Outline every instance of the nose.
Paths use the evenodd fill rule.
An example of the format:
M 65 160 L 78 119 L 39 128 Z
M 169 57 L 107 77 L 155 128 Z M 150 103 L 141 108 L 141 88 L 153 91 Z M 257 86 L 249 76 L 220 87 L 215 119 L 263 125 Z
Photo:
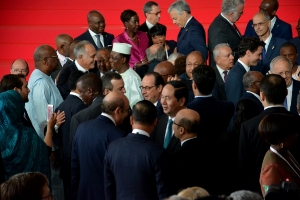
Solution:
M 234 59 L 234 57 L 231 53 L 230 55 L 230 59 Z
M 176 20 L 172 19 L 174 20 L 172 20 L 173 24 L 176 24 Z
M 122 90 L 123 94 L 127 93 L 126 92 L 125 86 Z

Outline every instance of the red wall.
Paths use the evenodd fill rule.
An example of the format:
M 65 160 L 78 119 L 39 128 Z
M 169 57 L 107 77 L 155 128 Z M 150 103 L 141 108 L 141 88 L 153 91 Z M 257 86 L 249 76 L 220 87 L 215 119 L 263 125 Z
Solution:
M 141 24 L 145 19 L 142 12 L 142 7 L 147 0 L 128 0 L 124 1 L 120 0 L 88 0 L 82 1 L 76 0 L 72 1 L 60 0 L 53 0 L 49 1 L 41 0 L 17 0 L 13 1 L 5 0 L 0 0 L 0 77 L 9 72 L 10 66 L 13 60 L 17 58 L 22 58 L 28 61 L 31 72 L 34 68 L 33 57 L 33 53 L 36 47 L 41 44 L 51 44 L 55 49 L 55 36 L 61 33 L 66 33 L 74 37 L 76 37 L 87 29 L 86 14 L 93 9 L 99 10 L 104 16 L 107 22 L 106 31 L 112 33 L 116 36 L 123 31 L 122 24 L 119 17 L 122 10 L 127 9 L 135 10 L 139 15 Z M 191 7 L 192 13 L 203 25 L 207 32 L 209 25 L 221 9 L 221 0 L 187 0 Z M 300 0 L 279 0 L 280 6 L 278 16 L 285 21 L 289 22 L 293 28 L 293 36 L 296 36 L 296 32 L 295 27 L 300 16 Z M 167 39 L 176 39 L 179 28 L 172 24 L 172 22 L 167 12 L 168 7 L 175 0 L 155 0 L 160 5 L 162 12 L 160 22 L 168 26 Z M 261 0 L 246 0 L 244 14 L 240 19 L 237 25 L 243 34 L 247 23 L 257 11 Z

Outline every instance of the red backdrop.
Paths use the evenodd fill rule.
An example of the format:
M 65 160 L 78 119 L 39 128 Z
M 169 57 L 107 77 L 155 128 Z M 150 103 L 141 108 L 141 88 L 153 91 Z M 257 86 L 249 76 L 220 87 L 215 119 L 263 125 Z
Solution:
M 142 8 L 144 4 L 148 0 L 129 1 L 131 0 L 94 0 L 82 1 L 76 0 L 72 1 L 60 0 L 44 1 L 46 0 L 17 0 L 13 1 L 5 0 L 0 0 L 0 77 L 9 72 L 10 66 L 13 60 L 17 58 L 24 58 L 29 64 L 31 72 L 34 69 L 33 56 L 34 49 L 41 44 L 49 44 L 55 48 L 55 37 L 59 34 L 66 33 L 74 37 L 76 37 L 87 29 L 87 23 L 86 16 L 89 11 L 93 9 L 99 10 L 104 16 L 107 23 L 106 31 L 112 33 L 116 36 L 124 30 L 119 16 L 124 9 L 131 9 L 136 11 L 139 15 L 141 24 L 145 19 L 143 15 Z M 186 0 L 191 7 L 192 13 L 203 25 L 206 31 L 206 33 L 209 25 L 221 9 L 221 0 Z M 296 36 L 296 32 L 295 27 L 299 18 L 300 0 L 279 0 L 280 7 L 277 13 L 280 18 L 290 23 L 293 28 L 293 36 Z M 176 39 L 179 28 L 172 24 L 172 22 L 167 12 L 168 7 L 175 0 L 155 0 L 160 5 L 162 12 L 160 22 L 168 26 L 167 39 Z M 261 0 L 246 0 L 244 14 L 237 23 L 239 30 L 243 33 L 247 23 L 257 11 Z

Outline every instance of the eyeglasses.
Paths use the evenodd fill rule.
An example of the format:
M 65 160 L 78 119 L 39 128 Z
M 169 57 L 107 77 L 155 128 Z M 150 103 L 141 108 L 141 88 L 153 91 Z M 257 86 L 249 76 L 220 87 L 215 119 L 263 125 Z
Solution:
M 148 14 L 153 14 L 157 16 L 162 13 L 161 12 L 161 11 L 154 13 L 150 13 Z
M 54 199 L 54 195 L 50 192 L 48 196 L 44 197 L 41 198 L 43 199 L 47 199 L 45 198 L 53 200 Z
M 138 87 L 142 90 L 149 91 L 154 87 L 157 87 L 155 86 L 149 86 L 151 87 L 147 86 L 143 87 L 143 86 Z
M 13 69 L 11 70 L 15 73 L 26 73 L 29 71 L 26 69 Z
M 269 21 L 267 19 L 267 21 L 256 24 L 252 24 L 252 26 L 253 28 L 260 27 L 267 22 Z
M 181 125 L 174 122 L 176 121 L 173 121 L 173 124 L 177 125 L 177 126 L 185 128 Z

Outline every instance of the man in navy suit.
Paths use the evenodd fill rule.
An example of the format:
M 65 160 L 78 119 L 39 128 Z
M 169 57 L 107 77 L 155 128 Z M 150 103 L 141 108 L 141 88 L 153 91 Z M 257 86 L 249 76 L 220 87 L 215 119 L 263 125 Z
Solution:
M 209 27 L 208 32 L 208 47 L 210 54 L 210 65 L 213 66 L 215 65 L 215 61 L 213 58 L 213 51 L 216 45 L 223 43 L 229 43 L 230 47 L 233 52 L 235 62 L 238 58 L 238 46 L 242 37 L 242 36 L 235 24 L 239 19 L 243 13 L 244 7 L 244 0 L 222 0 L 222 11 L 214 20 Z
M 279 5 L 278 0 L 263 0 L 259 6 L 259 10 L 267 14 L 271 17 L 271 27 L 270 29 L 272 34 L 276 37 L 284 39 L 288 41 L 292 39 L 292 30 L 291 25 L 279 19 L 276 15 Z M 254 21 L 250 20 L 247 25 L 244 36 L 257 36 L 257 35 L 254 30 L 253 26 L 253 22 Z
M 98 70 L 97 68 L 94 68 L 94 64 L 96 59 L 96 51 L 92 44 L 90 42 L 86 41 L 81 41 L 75 46 L 74 50 L 75 58 L 75 62 L 71 63 L 70 65 L 66 66 L 61 70 L 57 80 L 57 87 L 59 90 L 64 100 L 70 93 L 70 89 L 68 86 L 67 82 L 69 77 L 71 73 L 77 71 L 81 71 L 84 73 L 92 72 L 96 74 Z
M 203 27 L 191 14 L 190 6 L 184 1 L 177 1 L 173 3 L 172 3 L 168 10 L 168 12 L 174 24 L 181 28 L 177 38 L 177 52 L 186 55 L 193 51 L 200 51 L 204 56 L 206 60 L 207 58 L 207 51 L 205 35 L 205 31 Z
M 292 78 L 298 81 L 300 81 L 300 70 L 298 65 L 297 56 L 299 59 L 299 54 L 297 50 L 297 47 L 291 42 L 287 42 L 283 44 L 280 49 L 280 56 L 283 56 L 291 60 L 292 64 L 293 64 L 292 71 Z
M 157 114 L 155 106 L 150 101 L 142 100 L 133 106 L 132 116 L 130 119 L 133 129 L 132 133 L 129 133 L 127 137 L 122 138 L 115 141 L 110 144 L 107 150 L 104 161 L 105 165 L 104 169 L 105 181 L 105 199 L 108 200 L 134 199 L 153 200 L 163 199 L 169 197 L 168 187 L 166 180 L 166 154 L 164 148 L 156 144 L 150 139 L 150 135 L 157 123 Z
M 270 67 L 270 64 L 273 58 L 274 58 L 280 54 L 280 49 L 281 45 L 285 43 L 287 41 L 285 40 L 277 37 L 270 33 L 270 28 L 271 24 L 270 17 L 269 15 L 263 12 L 258 12 L 260 13 L 255 14 L 253 18 L 253 26 L 256 33 L 259 37 L 259 39 L 265 43 L 265 45 L 263 48 L 262 56 L 262 60 L 258 62 L 256 66 L 252 66 L 251 69 L 253 71 L 259 71 L 263 73 L 261 74 L 265 74 L 269 71 Z
M 225 84 L 225 88 L 227 99 L 227 100 L 232 102 L 236 105 L 243 94 L 244 94 L 245 90 L 244 90 L 242 81 L 244 74 L 250 70 L 250 66 L 254 66 L 257 65 L 258 61 L 261 60 L 262 49 L 264 45 L 264 42 L 260 41 L 258 38 L 254 37 L 248 37 L 242 39 L 239 45 L 239 58 L 238 60 L 232 68 L 229 73 Z
M 75 40 L 86 40 L 88 41 L 94 46 L 96 50 L 103 47 L 112 47 L 112 42 L 115 36 L 111 34 L 104 31 L 106 23 L 104 18 L 102 14 L 95 10 L 93 10 L 89 12 L 87 17 L 89 29 L 85 32 L 74 39 Z
M 297 49 L 296 48 L 296 53 L 298 53 L 297 59 L 297 63 L 300 64 L 300 18 L 298 19 L 298 23 L 296 27 L 296 29 L 298 34 L 299 35 L 294 38 L 289 41 L 294 44 Z
M 68 80 L 68 84 L 71 91 L 67 98 L 56 108 L 55 112 L 59 111 L 64 111 L 65 115 L 65 122 L 59 127 L 58 131 L 59 137 L 59 141 L 58 146 L 62 146 L 63 151 L 62 160 L 63 160 L 62 165 L 60 168 L 60 176 L 63 180 L 64 190 L 64 196 L 66 200 L 70 199 L 71 176 L 71 161 L 69 145 L 70 145 L 70 128 L 71 120 L 72 116 L 81 110 L 87 108 L 87 106 L 82 100 L 79 92 L 76 87 L 76 82 L 84 73 L 80 71 L 74 71 L 70 76 Z
M 172 126 L 174 119 L 178 111 L 185 108 L 187 103 L 188 93 L 187 89 L 184 83 L 180 81 L 170 81 L 163 88 L 160 101 L 161 101 L 162 106 L 164 114 L 160 117 L 157 126 L 151 135 L 151 138 L 158 144 L 164 147 L 169 155 L 173 153 L 180 148 L 180 141 L 174 136 L 174 132 Z
M 234 56 L 232 51 L 228 43 L 221 43 L 217 45 L 216 45 L 213 51 L 213 54 L 216 65 L 211 65 L 211 67 L 215 70 L 216 76 L 216 83 L 218 86 L 218 92 L 219 100 L 226 101 L 227 101 L 227 99 L 225 89 L 225 83 L 227 79 L 229 73 L 234 64 Z
M 128 98 L 119 92 L 111 92 L 104 98 L 101 106 L 102 110 L 102 114 L 95 119 L 80 124 L 75 133 L 73 144 L 71 165 L 72 163 L 72 185 L 71 189 L 72 195 L 72 199 L 87 199 L 92 200 L 101 199 L 105 199 L 104 190 L 104 157 L 109 143 L 126 135 L 124 132 L 116 126 L 120 125 L 130 110 Z
M 261 104 L 259 93 L 260 95 L 260 83 L 262 78 L 264 77 L 262 73 L 255 71 L 250 71 L 246 73 L 245 73 L 243 77 L 243 85 L 246 92 L 245 92 L 241 98 L 242 99 L 248 98 L 253 100 L 257 105 L 261 113 L 264 109 L 262 103 Z
M 300 82 L 292 79 L 292 67 L 293 65 L 290 59 L 287 58 L 282 56 L 277 56 L 279 57 L 274 58 L 271 63 L 270 66 L 270 73 L 273 74 L 277 74 L 283 77 L 285 80 L 288 93 L 285 100 L 284 105 L 287 110 L 294 114 L 298 114 L 296 106 L 297 102 L 297 95 L 299 94 L 300 86 Z

